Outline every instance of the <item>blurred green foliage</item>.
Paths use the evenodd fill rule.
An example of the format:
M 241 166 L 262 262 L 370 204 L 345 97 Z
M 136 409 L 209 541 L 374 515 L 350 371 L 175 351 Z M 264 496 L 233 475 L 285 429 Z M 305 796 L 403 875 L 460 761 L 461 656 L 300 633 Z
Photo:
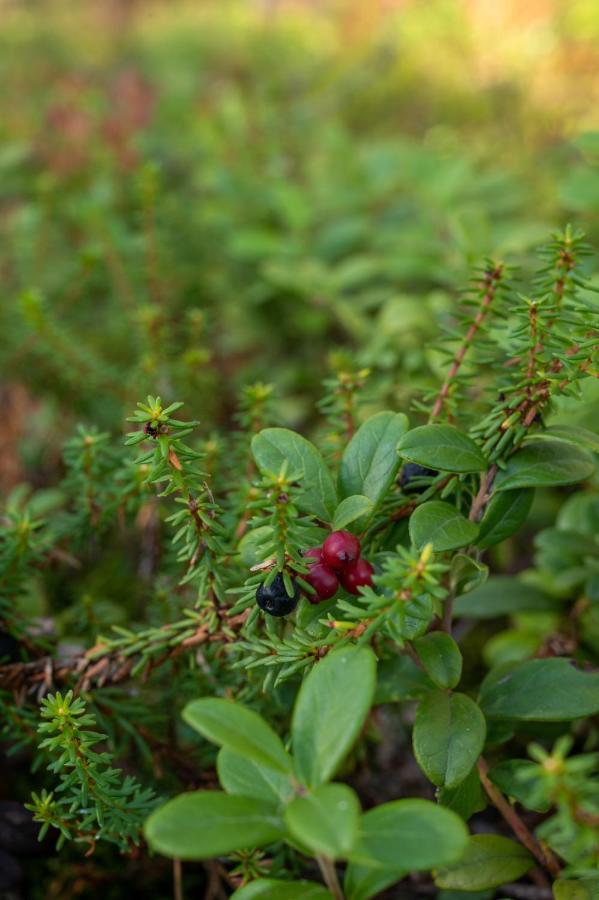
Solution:
M 444 0 L 377 7 L 361 2 L 314 5 L 250 2 L 150 5 L 36 3 L 7 8 L 0 30 L 0 256 L 0 361 L 6 378 L 27 386 L 27 399 L 46 401 L 20 428 L 27 463 L 40 467 L 36 422 L 60 442 L 75 418 L 114 428 L 136 397 L 150 389 L 181 398 L 208 425 L 229 425 L 241 385 L 265 376 L 277 385 L 281 417 L 292 425 L 308 425 L 323 376 L 348 363 L 373 369 L 373 407 L 391 403 L 401 408 L 438 373 L 438 360 L 426 346 L 452 308 L 474 262 L 507 254 L 529 269 L 532 249 L 553 228 L 572 218 L 596 241 L 599 192 L 599 142 L 579 93 L 599 91 L 593 35 L 599 30 L 599 14 L 591 2 L 541 4 L 528 14 L 496 5 L 495 13 Z M 496 42 L 485 40 L 494 27 Z

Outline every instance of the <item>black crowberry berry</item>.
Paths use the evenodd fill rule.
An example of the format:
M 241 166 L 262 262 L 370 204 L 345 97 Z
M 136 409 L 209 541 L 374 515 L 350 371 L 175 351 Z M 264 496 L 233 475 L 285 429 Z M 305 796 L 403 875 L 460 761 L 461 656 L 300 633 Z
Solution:
M 263 584 L 259 585 L 256 592 L 256 600 L 258 607 L 268 614 L 277 617 L 281 617 L 287 615 L 292 612 L 297 606 L 300 594 L 299 587 L 294 583 L 294 592 L 293 596 L 289 596 L 286 590 L 282 575 L 279 572 L 268 587 Z
M 436 477 L 439 473 L 435 470 L 424 467 L 416 463 L 406 462 L 402 468 L 399 479 L 399 485 L 405 492 L 421 494 L 428 488 L 429 484 L 412 484 L 419 479 Z

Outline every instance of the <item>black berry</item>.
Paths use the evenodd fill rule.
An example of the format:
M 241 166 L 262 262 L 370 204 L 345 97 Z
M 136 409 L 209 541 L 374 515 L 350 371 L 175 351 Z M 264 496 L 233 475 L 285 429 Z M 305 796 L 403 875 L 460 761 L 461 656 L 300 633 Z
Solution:
M 260 609 L 270 615 L 277 617 L 281 617 L 289 614 L 296 608 L 300 594 L 299 588 L 293 581 L 294 589 L 294 593 L 292 597 L 287 593 L 282 575 L 279 572 L 269 586 L 262 584 L 258 586 L 256 593 L 256 601 Z
M 415 493 L 419 494 L 428 489 L 429 485 L 422 483 L 418 483 L 419 479 L 436 477 L 439 473 L 435 470 L 424 467 L 416 463 L 408 462 L 402 468 L 399 479 L 399 484 L 403 490 L 409 493 Z
M 360 542 L 356 536 L 347 531 L 341 530 L 331 533 L 326 539 L 323 544 L 322 551 L 322 560 L 324 564 L 336 571 L 342 571 L 352 564 L 360 555 Z

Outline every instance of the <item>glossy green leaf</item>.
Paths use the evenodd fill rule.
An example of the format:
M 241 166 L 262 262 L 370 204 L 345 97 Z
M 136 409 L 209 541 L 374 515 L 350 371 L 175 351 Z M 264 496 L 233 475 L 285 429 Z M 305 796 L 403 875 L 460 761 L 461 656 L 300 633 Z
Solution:
M 494 718 L 519 719 L 533 721 L 553 721 L 570 720 L 599 713 L 599 672 L 585 672 L 575 667 L 570 659 L 559 658 L 527 660 L 521 663 L 498 666 L 489 673 L 482 683 L 479 702 L 487 717 Z
M 285 810 L 285 820 L 291 835 L 315 853 L 324 855 L 332 859 L 345 859 L 350 852 L 357 837 L 360 817 L 360 804 L 357 796 L 351 788 L 343 784 L 324 784 L 305 795 L 295 797 Z
M 566 441 L 550 438 L 530 440 L 516 453 L 510 457 L 505 470 L 500 471 L 495 480 L 495 490 L 500 491 L 512 490 L 518 488 L 545 487 L 577 483 L 591 477 L 595 468 L 595 463 L 591 453 Z
M 415 546 L 419 549 L 430 543 L 436 553 L 459 548 L 472 543 L 476 540 L 479 530 L 478 525 L 464 517 L 453 505 L 440 501 L 429 501 L 417 507 L 412 514 L 409 521 L 410 537 Z
M 415 639 L 414 648 L 425 670 L 435 684 L 441 688 L 454 688 L 460 680 L 462 669 L 462 656 L 459 648 L 453 638 L 444 632 L 434 631 Z
M 287 802 L 293 795 L 293 788 L 288 776 L 276 770 L 256 762 L 247 756 L 239 754 L 226 747 L 222 747 L 217 756 L 217 773 L 221 785 L 227 793 L 244 796 L 259 798 L 274 804 Z
M 512 576 L 491 576 L 485 584 L 466 595 L 457 598 L 454 605 L 454 615 L 477 619 L 484 619 L 524 612 L 548 612 L 560 609 L 560 602 L 532 586 L 525 584 L 517 578 Z
M 408 872 L 398 869 L 369 866 L 351 862 L 346 869 L 343 887 L 346 900 L 367 900 L 378 897 L 382 891 L 403 878 Z
M 408 428 L 408 419 L 404 414 L 384 411 L 369 418 L 358 430 L 345 449 L 340 466 L 338 487 L 341 496 L 346 497 L 357 494 L 366 495 L 375 506 L 380 502 L 395 478 L 400 464 L 396 451 L 397 444 Z
M 551 437 L 567 441 L 579 446 L 585 447 L 595 453 L 599 453 L 599 434 L 579 426 L 561 425 L 558 424 L 547 427 L 545 431 L 534 437 L 537 438 Z
M 553 887 L 554 900 L 596 900 L 599 895 L 599 878 L 586 878 L 582 879 L 560 879 L 554 882 Z
M 216 744 L 227 747 L 237 753 L 243 755 L 256 762 L 285 773 L 291 771 L 291 760 L 284 748 L 281 740 L 259 714 L 235 702 L 218 698 L 202 698 L 190 702 L 185 707 L 182 714 L 185 721 L 204 737 Z
M 326 522 L 331 521 L 337 505 L 337 495 L 332 477 L 319 451 L 307 440 L 299 434 L 284 428 L 266 428 L 252 439 L 252 451 L 258 468 L 263 472 L 277 475 L 286 461 L 289 474 L 295 472 L 299 475 L 303 490 L 297 505 L 304 511 L 310 513 Z
M 452 593 L 456 596 L 468 593 L 484 585 L 488 578 L 489 570 L 488 566 L 482 563 L 465 553 L 457 553 L 452 557 L 450 567 L 450 588 Z
M 326 888 L 314 882 L 302 881 L 284 881 L 273 879 L 260 878 L 239 889 L 232 894 L 230 900 L 332 900 L 332 896 Z
M 436 470 L 462 474 L 481 472 L 487 468 L 487 461 L 478 446 L 466 435 L 453 426 L 447 425 L 424 425 L 407 432 L 400 441 L 397 449 L 402 458 Z
M 301 686 L 294 709 L 292 723 L 292 740 L 296 774 L 301 781 L 310 786 L 315 787 L 331 778 L 358 736 L 371 705 L 374 694 L 376 677 L 376 659 L 369 647 L 346 646 L 329 652 L 323 660 L 316 664 Z
M 425 870 L 457 860 L 465 850 L 468 833 L 463 821 L 454 813 L 429 801 L 420 799 L 406 799 L 383 804 L 369 811 L 362 816 L 359 836 L 351 856 L 352 861 L 362 866 L 371 866 L 396 871 L 414 871 Z
M 439 787 L 454 787 L 466 778 L 475 764 L 483 748 L 486 732 L 484 716 L 476 703 L 464 694 L 456 693 L 450 695 L 441 690 L 427 694 L 418 707 L 413 732 L 414 752 L 419 765 L 432 783 Z
M 372 500 L 363 495 L 351 495 L 342 501 L 337 508 L 334 515 L 332 525 L 333 530 L 340 530 L 345 528 L 352 523 L 371 513 L 373 509 L 373 505 Z
M 475 765 L 469 774 L 460 784 L 453 788 L 441 788 L 438 792 L 438 800 L 441 805 L 456 812 L 464 821 L 468 821 L 471 816 L 485 809 L 488 804 L 486 796 L 481 784 L 478 769 Z
M 484 834 L 471 836 L 464 854 L 456 864 L 435 872 L 435 883 L 440 888 L 473 891 L 496 887 L 518 879 L 528 871 L 535 863 L 534 858 L 522 845 L 513 840 L 501 836 Z
M 244 849 L 267 845 L 285 836 L 285 826 L 274 805 L 262 800 L 209 791 L 197 791 L 179 795 L 151 814 L 145 824 L 144 833 L 150 847 L 165 856 L 187 860 L 206 859 Z
M 434 689 L 434 684 L 426 673 L 407 655 L 399 654 L 379 662 L 377 670 L 377 686 L 374 701 L 375 705 L 392 702 L 418 699 L 429 691 Z
M 519 490 L 503 491 L 494 495 L 480 524 L 480 530 L 476 543 L 479 548 L 484 549 L 499 543 L 517 532 L 526 520 L 534 498 L 534 490 L 524 488 Z

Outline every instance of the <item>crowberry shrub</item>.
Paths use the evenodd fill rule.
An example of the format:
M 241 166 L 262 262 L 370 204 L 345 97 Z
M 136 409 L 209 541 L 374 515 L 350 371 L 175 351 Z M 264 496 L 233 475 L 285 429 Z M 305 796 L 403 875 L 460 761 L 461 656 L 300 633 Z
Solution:
M 542 249 L 542 267 L 526 291 L 506 265 L 491 260 L 478 270 L 442 346 L 450 361 L 441 381 L 406 410 L 385 409 L 363 416 L 360 398 L 368 374 L 343 372 L 329 381 L 323 445 L 272 422 L 271 389 L 261 383 L 243 391 L 234 435 L 201 432 L 182 406 L 150 395 L 133 413 L 125 449 L 107 433 L 82 428 L 65 444 L 65 479 L 57 496 L 17 493 L 3 510 L 0 546 L 0 611 L 3 633 L 14 640 L 0 661 L 0 698 L 8 741 L 33 761 L 38 786 L 28 806 L 41 829 L 92 854 L 104 842 L 150 867 L 172 859 L 176 884 L 194 880 L 200 860 L 236 900 L 259 896 L 369 899 L 391 888 L 442 897 L 465 891 L 482 896 L 596 897 L 599 881 L 598 735 L 599 677 L 597 434 L 570 416 L 599 370 L 598 308 L 586 277 L 588 246 L 568 228 Z M 73 569 L 80 596 L 59 626 L 80 640 L 75 652 L 25 613 L 43 576 L 51 586 L 58 567 Z M 130 557 L 136 560 L 135 577 L 110 580 L 113 592 L 91 599 L 85 568 L 117 544 L 125 571 Z M 410 777 L 396 781 L 381 766 L 380 742 Z M 124 624 L 118 602 L 131 593 L 137 621 Z

